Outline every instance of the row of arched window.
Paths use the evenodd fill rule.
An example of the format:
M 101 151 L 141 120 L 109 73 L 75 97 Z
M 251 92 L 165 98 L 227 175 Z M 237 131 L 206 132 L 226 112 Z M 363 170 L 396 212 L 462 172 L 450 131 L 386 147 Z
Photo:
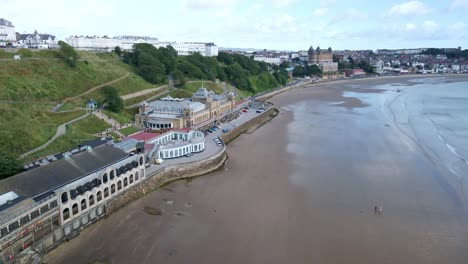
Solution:
M 132 184 L 140 179 L 138 172 L 135 172 L 135 178 L 133 174 L 128 177 L 126 177 L 122 180 L 120 180 L 116 183 L 112 184 L 109 189 L 109 187 L 105 187 L 103 191 L 98 191 L 96 194 L 96 202 L 98 203 L 104 199 L 128 186 Z M 63 209 L 63 221 L 70 219 L 71 215 L 76 216 L 80 211 L 86 210 L 88 206 L 93 206 L 95 203 L 95 199 L 94 195 L 90 195 L 88 199 L 84 198 L 81 200 L 80 205 L 81 210 L 79 208 L 78 203 L 74 203 L 71 208 L 71 214 L 70 213 L 70 209 L 68 208 Z

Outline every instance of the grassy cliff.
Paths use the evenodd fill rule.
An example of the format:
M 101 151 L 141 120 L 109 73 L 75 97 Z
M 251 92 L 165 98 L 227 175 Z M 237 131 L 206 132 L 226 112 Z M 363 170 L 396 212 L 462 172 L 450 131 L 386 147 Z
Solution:
M 13 60 L 13 53 L 0 52 L 0 147 L 16 156 L 45 143 L 55 134 L 57 126 L 84 114 L 84 110 L 54 113 L 50 111 L 57 103 L 81 94 L 98 85 L 126 76 L 121 80 L 112 84 L 121 95 L 150 88 L 156 86 L 147 82 L 133 72 L 132 68 L 123 62 L 114 53 L 98 53 L 80 52 L 80 59 L 75 67 L 71 67 L 57 56 L 57 51 L 39 51 L 21 50 L 16 53 L 22 55 L 22 60 Z M 59 140 L 50 151 L 60 150 L 75 145 L 79 140 L 93 138 L 92 134 L 99 131 L 89 131 L 85 129 L 76 130 L 66 136 L 66 140 Z M 100 99 L 100 89 L 86 95 L 79 100 L 77 98 L 75 107 L 83 107 L 85 99 L 92 98 Z M 88 122 L 94 123 L 99 129 L 107 127 L 100 119 L 87 118 Z M 44 155 L 51 154 L 44 151 Z

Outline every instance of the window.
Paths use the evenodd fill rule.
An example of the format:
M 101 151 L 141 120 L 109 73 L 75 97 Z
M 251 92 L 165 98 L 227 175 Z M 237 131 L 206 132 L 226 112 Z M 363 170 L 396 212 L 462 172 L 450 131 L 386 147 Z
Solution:
M 128 184 L 128 179 L 126 178 L 124 178 L 124 186 L 125 188 Z
M 115 176 L 115 172 L 113 169 L 110 173 L 110 180 L 113 180 Z
M 66 203 L 68 200 L 68 194 L 69 193 L 66 192 L 62 193 L 61 198 L 62 204 Z
M 117 184 L 117 189 L 120 190 L 122 189 L 122 182 L 119 180 Z
M 109 190 L 107 186 L 104 190 L 104 196 L 105 198 L 109 196 Z
M 103 182 L 106 183 L 107 183 L 108 179 L 107 173 L 106 172 L 103 176 Z
M 101 201 L 102 199 L 102 195 L 101 191 L 98 191 L 97 194 L 97 202 Z
M 94 203 L 94 197 L 92 194 L 89 198 L 89 204 L 91 207 Z
M 139 160 L 140 166 L 143 165 L 143 157 L 140 157 L 140 162 Z
M 115 192 L 115 184 L 112 184 L 111 187 L 111 194 L 114 194 Z
M 50 204 L 50 208 L 54 208 L 58 206 L 58 205 L 57 201 L 52 201 Z
M 29 222 L 30 220 L 29 215 L 28 215 L 24 216 L 24 217 L 20 219 L 20 224 L 21 226 Z
M 73 215 L 74 215 L 78 214 L 79 210 L 78 209 L 78 205 L 76 202 L 74 205 L 73 203 L 72 210 Z
M 46 205 L 40 208 L 41 214 L 45 213 L 45 212 L 49 211 L 49 207 L 50 206 Z
M 19 225 L 18 221 L 15 222 L 9 225 L 9 232 L 11 232 L 15 230 L 19 227 Z
M 81 204 L 81 210 L 85 210 L 87 207 L 86 199 L 82 199 Z
M 2 237 L 8 234 L 8 230 L 7 227 L 5 227 L 0 230 L 1 237 Z
M 133 173 L 130 177 L 130 184 L 134 183 L 133 182 Z
M 36 218 L 40 215 L 39 212 L 39 210 L 35 210 L 37 211 L 33 211 L 30 215 L 31 217 L 31 221 L 32 220 Z
M 65 208 L 63 211 L 63 221 L 65 221 L 70 218 L 70 213 L 69 208 Z

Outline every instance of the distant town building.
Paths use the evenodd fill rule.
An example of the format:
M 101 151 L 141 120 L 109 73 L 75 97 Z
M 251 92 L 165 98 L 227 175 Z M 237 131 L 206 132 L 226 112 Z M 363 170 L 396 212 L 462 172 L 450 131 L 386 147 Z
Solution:
M 56 48 L 57 46 L 57 41 L 55 36 L 48 34 L 39 34 L 36 29 L 35 33 L 29 34 L 22 34 L 16 33 L 16 46 L 23 48 L 34 48 L 43 49 Z
M 218 48 L 214 43 L 194 42 L 160 42 L 154 46 L 158 47 L 162 47 L 171 46 L 177 51 L 178 55 L 190 55 L 195 53 L 199 53 L 203 56 L 217 56 L 218 54 Z
M 135 44 L 145 43 L 151 44 L 157 48 L 171 46 L 177 51 L 178 55 L 188 55 L 198 53 L 204 56 L 218 56 L 218 48 L 214 43 L 196 42 L 168 42 L 160 41 L 156 38 L 145 36 L 118 36 L 111 38 L 106 36 L 102 37 L 92 36 L 72 36 L 66 39 L 66 42 L 77 50 L 98 51 L 112 51 L 117 46 L 124 50 L 132 50 Z
M 159 42 L 158 38 L 151 37 L 147 36 L 132 36 L 125 35 L 121 36 L 117 36 L 113 38 L 116 39 L 120 42 L 118 46 L 122 49 L 125 50 L 129 50 L 133 49 L 133 45 L 140 43 L 146 43 L 151 44 L 155 46 L 157 46 Z
M 345 75 L 346 77 L 361 76 L 365 75 L 365 73 L 363 69 L 349 69 L 345 70 Z
M 105 37 L 91 36 L 72 36 L 65 39 L 66 42 L 77 50 L 94 51 L 111 51 L 117 46 L 121 46 L 122 42 L 117 39 L 104 36 Z
M 318 47 L 315 51 L 312 46 L 311 46 L 308 51 L 308 63 L 311 64 L 315 64 L 319 66 L 323 73 L 324 72 L 334 72 L 338 71 L 338 63 L 334 62 L 333 61 L 333 51 L 331 47 L 325 50 Z
M 9 44 L 10 43 L 13 45 L 16 41 L 16 37 L 14 25 L 9 21 L 2 18 L 0 18 L 0 46 L 5 46 Z
M 261 56 L 254 56 L 254 60 L 256 61 L 260 61 L 271 64 L 275 64 L 280 65 L 283 60 L 281 58 L 277 57 L 267 57 L 263 56 L 259 55 Z

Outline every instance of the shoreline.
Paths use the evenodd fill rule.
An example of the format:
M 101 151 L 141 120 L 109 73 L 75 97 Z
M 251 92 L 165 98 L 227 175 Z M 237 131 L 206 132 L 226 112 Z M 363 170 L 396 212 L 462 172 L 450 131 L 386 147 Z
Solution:
M 417 74 L 407 74 L 409 75 L 390 76 L 368 77 L 363 78 L 345 79 L 321 80 L 318 82 L 312 82 L 312 80 L 305 80 L 306 82 L 302 84 L 298 85 L 294 85 L 288 86 L 269 92 L 262 94 L 255 98 L 261 101 L 265 101 L 277 95 L 296 88 L 309 88 L 323 85 L 342 84 L 347 82 L 351 83 L 356 82 L 366 82 L 377 81 L 382 84 L 391 83 L 388 81 L 395 80 L 402 80 L 406 81 L 410 79 L 429 78 L 439 78 L 446 77 L 453 78 L 458 77 L 462 78 L 464 77 L 468 77 L 468 74 L 423 74 L 425 75 Z
M 335 82 L 327 82 L 317 89 L 301 89 L 274 98 L 275 105 L 281 110 L 275 122 L 269 122 L 257 128 L 259 132 L 234 140 L 227 151 L 232 158 L 222 169 L 190 182 L 178 181 L 165 185 L 122 208 L 115 215 L 84 232 L 79 238 L 49 255 L 52 263 L 68 260 L 72 263 L 100 260 L 111 263 L 118 261 L 148 263 L 155 261 L 169 263 L 184 263 L 188 261 L 206 263 L 219 263 L 228 255 L 227 263 L 283 263 L 287 260 L 299 263 L 307 258 L 308 262 L 326 263 L 325 259 L 345 260 L 358 263 L 369 263 L 388 258 L 398 262 L 427 263 L 430 256 L 447 253 L 447 247 L 439 247 L 424 240 L 429 232 L 453 248 L 462 245 L 458 235 L 448 242 L 445 238 L 461 232 L 460 227 L 452 222 L 443 228 L 442 216 L 457 214 L 433 180 L 436 170 L 419 153 L 411 152 L 411 144 L 399 136 L 394 127 L 387 127 L 385 117 L 374 111 L 370 116 L 354 114 L 352 119 L 346 110 L 341 112 L 318 111 L 319 106 L 334 107 L 327 102 L 341 100 L 345 84 L 330 90 L 327 85 Z M 311 107 L 313 121 L 309 124 L 293 121 L 296 110 L 282 107 L 295 103 L 300 104 L 300 99 L 305 99 L 303 106 Z M 383 204 L 385 212 L 384 217 L 376 217 L 368 210 L 369 203 Z M 156 206 L 163 213 L 156 218 L 141 211 L 145 206 Z M 344 108 L 365 108 L 367 105 L 354 98 Z M 307 153 L 299 150 L 306 145 L 315 147 L 305 150 L 313 152 L 312 159 L 300 160 Z M 403 251 L 407 246 L 403 241 L 423 246 L 411 246 L 416 252 Z M 289 134 L 290 130 L 312 132 L 312 138 L 299 133 Z M 355 88 L 374 96 L 379 96 L 377 91 Z M 439 213 L 434 217 L 420 219 L 434 210 Z M 351 157 L 343 155 L 343 151 L 359 151 Z M 318 104 L 305 104 L 307 99 L 323 102 Z M 323 243 L 322 237 L 325 241 L 333 241 L 333 249 Z M 359 244 L 347 243 L 355 239 L 363 240 Z M 336 250 L 342 252 L 342 257 L 333 254 Z M 456 258 L 460 257 L 459 251 L 452 251 Z M 344 132 L 349 141 L 341 141 Z M 222 241 L 229 241 L 229 246 L 223 246 Z M 413 75 L 402 79 L 415 79 Z M 117 242 L 110 246 L 109 241 Z

